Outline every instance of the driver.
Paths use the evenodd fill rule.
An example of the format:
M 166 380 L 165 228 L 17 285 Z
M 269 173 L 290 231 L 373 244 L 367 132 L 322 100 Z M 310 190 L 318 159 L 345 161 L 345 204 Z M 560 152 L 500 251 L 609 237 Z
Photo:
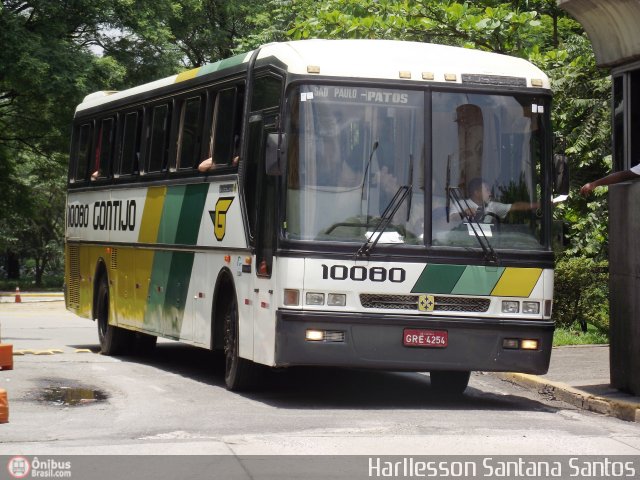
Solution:
M 539 207 L 539 203 L 519 202 L 508 204 L 495 201 L 491 198 L 491 192 L 486 182 L 481 177 L 476 177 L 470 181 L 467 187 L 468 197 L 462 205 L 465 209 L 467 214 L 471 216 L 476 222 L 483 223 L 492 223 L 492 217 L 496 217 L 501 220 L 505 218 L 508 213 L 512 211 L 519 211 L 535 209 Z

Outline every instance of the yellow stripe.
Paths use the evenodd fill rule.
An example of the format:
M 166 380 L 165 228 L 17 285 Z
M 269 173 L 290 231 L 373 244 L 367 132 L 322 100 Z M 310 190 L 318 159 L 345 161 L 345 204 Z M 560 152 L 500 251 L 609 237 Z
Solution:
M 199 67 L 194 69 L 183 72 L 177 75 L 175 82 L 176 83 L 188 80 L 195 78 L 200 68 Z
M 148 190 L 143 213 L 138 241 L 141 243 L 156 243 L 157 237 L 166 194 L 166 187 L 161 187 L 149 187 Z
M 492 296 L 519 297 L 529 297 L 531 293 L 542 273 L 542 269 L 536 268 L 512 268 L 510 267 L 505 269 L 503 274 L 491 293 Z

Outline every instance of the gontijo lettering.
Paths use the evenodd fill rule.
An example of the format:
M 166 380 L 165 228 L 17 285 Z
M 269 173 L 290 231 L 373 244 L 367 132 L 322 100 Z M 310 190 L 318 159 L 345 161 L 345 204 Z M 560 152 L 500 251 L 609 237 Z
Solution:
M 91 207 L 87 204 L 76 204 L 68 206 L 67 217 L 67 227 L 74 228 L 88 228 L 90 224 L 94 230 L 123 231 L 132 231 L 135 229 L 136 217 L 136 200 L 130 200 L 124 201 L 116 200 L 110 201 L 96 201 Z

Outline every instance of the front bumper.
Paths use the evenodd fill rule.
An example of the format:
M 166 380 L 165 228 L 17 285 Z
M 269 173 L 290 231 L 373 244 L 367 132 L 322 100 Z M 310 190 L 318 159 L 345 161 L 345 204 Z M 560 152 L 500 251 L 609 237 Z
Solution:
M 553 321 L 504 320 L 462 317 L 421 317 L 402 315 L 376 314 L 353 314 L 278 310 L 277 315 L 275 362 L 277 367 L 303 365 L 370 368 L 388 370 L 421 371 L 444 370 L 477 371 L 502 371 L 543 374 L 548 371 L 554 327 Z M 403 332 L 405 328 L 436 330 L 446 330 L 448 334 L 448 346 L 444 348 L 407 347 L 403 345 Z M 345 331 L 344 342 L 310 342 L 305 339 L 306 329 Z M 538 339 L 539 350 L 513 350 L 502 348 L 504 338 Z

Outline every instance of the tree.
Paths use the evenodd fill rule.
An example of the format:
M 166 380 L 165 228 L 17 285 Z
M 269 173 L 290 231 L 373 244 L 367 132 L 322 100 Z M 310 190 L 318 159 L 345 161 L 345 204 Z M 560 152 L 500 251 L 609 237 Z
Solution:
M 0 248 L 5 254 L 8 272 L 17 275 L 16 261 L 25 254 L 36 260 L 36 272 L 41 274 L 39 265 L 46 266 L 53 243 L 60 247 L 62 239 L 61 232 L 52 221 L 56 214 L 65 210 L 58 197 L 54 199 L 49 195 L 54 191 L 59 191 L 63 183 L 71 121 L 75 106 L 88 91 L 100 89 L 115 76 L 122 74 L 109 61 L 95 56 L 87 47 L 103 19 L 108 1 L 75 0 L 70 2 L 38 0 L 3 0 L 3 8 L 0 12 L 0 40 L 3 47 L 0 52 L 0 165 L 3 169 L 2 190 L 2 207 L 0 211 Z M 43 208 L 35 208 L 41 202 Z
M 245 16 L 262 8 L 249 1 L 227 0 L 3 0 L 0 16 L 0 137 L 0 165 L 4 175 L 0 183 L 3 193 L 0 205 L 0 251 L 4 253 L 6 271 L 15 277 L 19 275 L 19 258 L 34 259 L 36 280 L 40 282 L 44 270 L 61 250 L 65 175 L 71 124 L 75 107 L 89 93 L 100 90 L 117 90 L 171 75 L 186 67 L 190 68 L 231 55 L 239 35 L 246 34 Z

